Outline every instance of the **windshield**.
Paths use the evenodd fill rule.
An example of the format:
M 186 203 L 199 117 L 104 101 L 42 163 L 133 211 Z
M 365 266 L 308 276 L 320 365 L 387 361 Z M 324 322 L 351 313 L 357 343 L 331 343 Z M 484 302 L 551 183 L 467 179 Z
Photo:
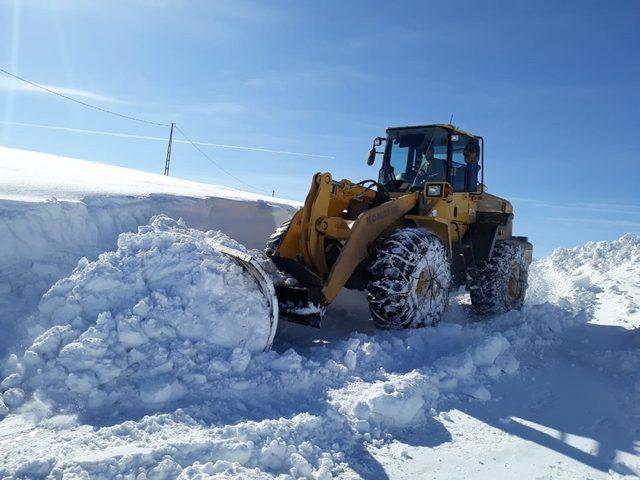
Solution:
M 436 127 L 430 127 L 422 130 L 412 129 L 394 130 L 388 131 L 388 141 L 384 164 L 380 174 L 380 182 L 386 186 L 397 187 L 403 190 L 407 188 L 417 187 L 422 188 L 425 182 L 446 181 L 447 175 L 447 152 L 448 132 L 444 128 Z

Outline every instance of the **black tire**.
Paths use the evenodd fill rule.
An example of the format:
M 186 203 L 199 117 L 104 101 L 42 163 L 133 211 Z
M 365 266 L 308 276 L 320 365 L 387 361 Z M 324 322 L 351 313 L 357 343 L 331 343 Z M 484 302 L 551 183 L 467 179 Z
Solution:
M 529 263 L 526 258 L 525 246 L 521 242 L 514 240 L 496 241 L 492 255 L 489 261 L 480 266 L 479 277 L 470 290 L 471 301 L 475 311 L 481 314 L 489 314 L 502 313 L 516 309 L 520 309 L 523 305 L 528 284 L 528 273 Z
M 446 249 L 437 236 L 424 230 L 416 228 L 404 228 L 396 231 L 383 240 L 370 267 L 371 279 L 368 286 L 369 307 L 376 327 L 384 329 L 401 329 L 423 327 L 438 323 L 447 306 L 451 279 L 450 264 Z
M 272 257 L 276 252 L 290 225 L 290 221 L 286 221 L 279 226 L 271 235 L 267 241 L 265 247 L 264 251 L 267 256 Z

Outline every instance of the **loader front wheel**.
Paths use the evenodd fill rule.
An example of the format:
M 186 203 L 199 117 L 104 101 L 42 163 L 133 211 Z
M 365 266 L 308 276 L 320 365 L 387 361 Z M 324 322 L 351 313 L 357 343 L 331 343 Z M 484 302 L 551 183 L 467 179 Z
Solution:
M 265 252 L 267 256 L 271 257 L 275 254 L 279 247 L 290 225 L 290 221 L 286 221 L 279 226 L 271 235 L 267 241 L 265 247 Z
M 451 280 L 450 263 L 445 247 L 436 235 L 417 228 L 404 228 L 396 231 L 383 240 L 370 267 L 371 280 L 368 285 L 369 307 L 376 327 L 386 329 L 401 329 L 422 327 L 437 324 L 447 306 Z
M 515 309 L 520 309 L 524 302 L 528 281 L 528 270 L 529 264 L 526 258 L 525 245 L 515 240 L 504 240 L 496 242 L 491 258 L 480 266 L 479 274 L 470 291 L 471 302 L 477 313 L 484 314 L 502 313 Z

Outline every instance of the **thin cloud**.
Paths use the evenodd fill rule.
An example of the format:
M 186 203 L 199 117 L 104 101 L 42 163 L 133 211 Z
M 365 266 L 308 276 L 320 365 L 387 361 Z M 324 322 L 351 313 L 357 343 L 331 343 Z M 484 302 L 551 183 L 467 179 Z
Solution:
M 567 217 L 553 217 L 548 220 L 566 223 L 577 223 L 584 224 L 603 225 L 625 227 L 630 227 L 636 229 L 640 229 L 640 222 L 630 221 L 625 220 L 607 219 L 589 218 Z
M 0 124 L 35 128 L 76 133 L 135 139 L 154 141 L 167 142 L 167 137 L 161 137 L 151 136 L 105 131 L 93 130 L 59 126 L 0 120 Z M 233 145 L 208 142 L 183 140 L 174 137 L 173 142 L 176 143 L 187 144 L 192 143 L 201 146 L 213 147 L 256 152 L 271 153 L 305 157 L 333 159 L 334 157 L 327 155 L 273 149 L 253 146 Z
M 620 202 L 616 203 L 596 202 L 577 202 L 567 203 L 555 202 L 547 200 L 527 198 L 514 196 L 506 196 L 511 201 L 526 204 L 534 206 L 543 207 L 579 210 L 604 211 L 613 211 L 619 213 L 628 213 L 632 214 L 636 213 L 640 214 L 640 206 L 632 203 L 626 203 Z
M 46 84 L 40 84 L 44 87 L 62 94 L 87 101 L 92 101 L 101 103 L 116 104 L 125 104 L 130 103 L 117 98 L 96 93 L 91 91 L 80 89 L 64 87 Z M 31 93 L 44 94 L 47 92 L 33 85 L 10 78 L 2 77 L 0 80 L 0 89 L 9 92 Z
M 576 208 L 584 209 L 605 210 L 629 211 L 636 212 L 640 213 L 640 205 L 629 204 L 619 203 L 612 204 L 606 203 L 575 203 Z
M 537 199 L 527 198 L 526 197 L 508 196 L 509 200 L 512 201 L 539 206 L 550 206 L 552 205 L 549 201 Z

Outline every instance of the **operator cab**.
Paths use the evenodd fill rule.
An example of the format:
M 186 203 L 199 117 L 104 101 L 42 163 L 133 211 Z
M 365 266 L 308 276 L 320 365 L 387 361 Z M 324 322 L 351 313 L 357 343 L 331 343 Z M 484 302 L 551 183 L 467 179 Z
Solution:
M 454 192 L 479 192 L 478 174 L 480 170 L 482 155 L 482 138 L 460 130 L 450 125 L 428 125 L 425 126 L 387 128 L 387 138 L 379 137 L 374 141 L 374 147 L 371 151 L 368 164 L 372 164 L 376 154 L 383 153 L 383 163 L 379 173 L 379 182 L 389 192 L 401 192 L 415 190 L 422 190 L 427 183 L 446 182 L 452 186 Z M 375 146 L 381 144 L 386 141 L 385 152 L 375 152 Z

